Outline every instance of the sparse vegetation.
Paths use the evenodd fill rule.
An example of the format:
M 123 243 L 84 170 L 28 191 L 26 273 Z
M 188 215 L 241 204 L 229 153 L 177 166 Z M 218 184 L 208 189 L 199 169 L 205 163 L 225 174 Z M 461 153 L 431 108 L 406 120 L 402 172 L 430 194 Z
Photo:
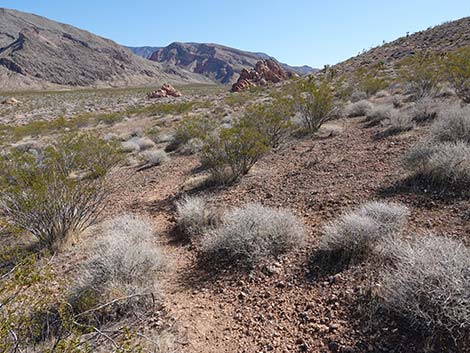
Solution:
M 470 290 L 470 251 L 458 241 L 430 235 L 416 237 L 411 243 L 402 243 L 400 247 L 395 250 L 395 255 L 398 260 L 394 266 L 385 269 L 380 277 L 379 296 L 380 309 L 390 312 L 398 317 L 424 337 L 429 348 L 438 351 L 447 350 L 455 345 L 462 352 L 467 350 L 470 343 L 468 339 L 470 332 L 470 298 L 468 294 Z
M 403 60 L 400 64 L 400 73 L 403 81 L 409 84 L 411 93 L 416 101 L 424 98 L 433 96 L 437 93 L 439 84 L 442 80 L 442 64 L 439 56 L 431 53 L 421 52 Z
M 461 108 L 454 106 L 442 111 L 439 117 L 432 126 L 431 131 L 432 139 L 437 142 L 456 142 L 461 141 L 466 143 L 470 143 L 470 107 Z
M 373 68 L 361 68 L 357 70 L 355 74 L 355 78 L 359 92 L 364 92 L 366 96 L 359 99 L 365 99 L 372 96 L 378 92 L 386 88 L 388 85 L 387 81 L 382 77 L 381 72 L 381 68 L 378 66 Z
M 167 152 L 175 150 L 195 139 L 202 141 L 206 140 L 211 133 L 216 129 L 216 121 L 206 116 L 186 116 L 179 122 L 177 126 L 170 142 L 166 148 Z
M 75 315 L 79 314 L 82 322 L 91 322 L 99 327 L 111 318 L 115 320 L 145 308 L 152 306 L 158 291 L 155 280 L 156 273 L 164 268 L 165 262 L 161 253 L 153 243 L 155 236 L 151 225 L 144 219 L 130 214 L 119 216 L 104 223 L 101 227 L 102 237 L 93 250 L 92 254 L 83 268 L 77 283 L 71 302 Z M 105 303 L 111 302 L 117 300 L 115 305 L 106 307 L 101 311 L 89 310 Z
M 440 109 L 437 102 L 430 99 L 422 99 L 413 106 L 411 110 L 410 115 L 415 122 L 419 123 L 423 123 L 427 122 L 432 121 L 437 117 Z
M 267 142 L 266 137 L 260 133 L 255 124 L 249 119 L 244 118 L 237 122 L 230 128 L 222 128 L 218 136 L 210 136 L 206 140 L 202 150 L 202 164 L 208 168 L 211 173 L 213 182 L 224 184 L 230 184 L 236 181 L 242 176 L 248 173 L 253 166 L 269 149 Z
M 319 250 L 324 255 L 328 264 L 334 263 L 334 266 L 344 267 L 367 260 L 377 263 L 381 263 L 387 260 L 388 256 L 388 244 L 398 240 L 406 223 L 409 212 L 405 206 L 391 203 L 375 202 L 365 204 L 356 210 L 344 214 L 334 221 L 325 226 L 324 233 L 320 243 Z
M 155 149 L 151 149 L 153 150 L 148 150 L 142 153 L 142 156 L 147 166 L 151 167 L 152 166 L 157 166 L 162 164 L 166 161 L 167 161 L 168 157 L 167 153 L 163 150 Z
M 209 256 L 240 267 L 249 269 L 264 261 L 272 260 L 292 249 L 303 245 L 305 233 L 302 223 L 289 211 L 272 209 L 258 204 L 249 204 L 233 210 L 224 215 L 222 225 L 208 237 L 204 239 L 204 252 Z
M 453 52 L 449 53 L 445 61 L 446 72 L 449 80 L 456 93 L 465 103 L 470 104 L 470 47 L 464 47 Z
M 329 82 L 324 80 L 317 84 L 313 79 L 308 81 L 303 81 L 299 84 L 298 91 L 295 98 L 295 103 L 297 107 L 297 110 L 308 132 L 313 133 L 317 131 L 323 124 L 334 117 L 335 108 L 334 103 L 334 94 Z
M 348 117 L 354 117 L 365 116 L 370 112 L 371 112 L 373 108 L 373 104 L 366 100 L 361 100 L 354 103 L 351 103 L 347 108 L 346 112 Z
M 396 119 L 396 116 L 400 113 L 390 105 L 379 105 L 374 107 L 373 108 L 373 109 L 368 112 L 366 116 L 366 121 L 371 125 L 376 125 L 386 120 L 391 120 Z
M 193 238 L 201 235 L 215 227 L 220 223 L 220 213 L 209 207 L 209 206 L 204 198 L 197 197 L 186 196 L 176 203 L 177 216 L 176 214 L 177 226 L 180 231 L 188 237 Z
M 272 103 L 263 105 L 254 105 L 247 108 L 247 117 L 244 119 L 251 119 L 261 135 L 265 137 L 268 145 L 273 148 L 277 147 L 285 141 L 291 131 L 293 125 L 291 120 L 295 112 L 293 100 L 288 98 L 277 98 Z
M 387 128 L 383 133 L 385 136 L 398 134 L 413 129 L 415 125 L 413 119 L 411 115 L 402 113 L 394 114 L 390 118 L 381 122 Z
M 104 206 L 104 200 L 109 195 L 109 190 L 104 182 L 104 177 L 119 160 L 113 146 L 103 141 L 88 135 L 72 135 L 63 138 L 43 150 L 39 157 L 14 150 L 0 158 L 0 219 L 13 229 L 30 233 L 36 237 L 41 244 L 53 249 L 62 242 L 72 233 L 82 231 L 92 224 L 99 216 Z
M 435 185 L 444 186 L 450 186 L 465 191 L 470 183 L 470 112 L 468 108 L 454 108 L 441 113 L 439 119 L 433 123 L 430 136 L 413 146 L 404 159 L 404 164 L 407 169 L 414 173 L 415 177 L 421 177 Z

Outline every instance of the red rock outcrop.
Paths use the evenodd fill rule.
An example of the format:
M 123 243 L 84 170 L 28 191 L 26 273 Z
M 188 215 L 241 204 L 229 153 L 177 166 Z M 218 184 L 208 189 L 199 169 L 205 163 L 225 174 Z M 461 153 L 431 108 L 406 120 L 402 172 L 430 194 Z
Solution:
M 149 93 L 147 98 L 155 98 L 174 97 L 181 97 L 182 93 L 169 84 L 164 84 L 160 89 Z
M 232 87 L 232 92 L 239 92 L 255 86 L 263 86 L 269 83 L 277 83 L 287 79 L 293 76 L 294 74 L 285 70 L 275 61 L 271 59 L 259 61 L 256 64 L 255 68 L 250 70 L 244 69 L 241 71 L 240 76 L 238 80 Z

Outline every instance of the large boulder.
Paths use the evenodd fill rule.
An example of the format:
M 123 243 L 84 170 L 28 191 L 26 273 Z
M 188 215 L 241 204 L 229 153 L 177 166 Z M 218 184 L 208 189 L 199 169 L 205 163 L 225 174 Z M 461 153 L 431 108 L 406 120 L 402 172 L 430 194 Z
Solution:
M 294 74 L 291 72 L 284 70 L 276 61 L 271 59 L 263 60 L 257 62 L 254 68 L 250 70 L 244 69 L 241 71 L 240 76 L 238 80 L 232 87 L 232 92 L 239 92 L 255 86 L 263 86 L 269 83 L 277 83 L 292 77 Z
M 164 84 L 160 89 L 149 93 L 148 96 L 150 98 L 155 98 L 174 97 L 181 97 L 182 93 L 169 84 Z

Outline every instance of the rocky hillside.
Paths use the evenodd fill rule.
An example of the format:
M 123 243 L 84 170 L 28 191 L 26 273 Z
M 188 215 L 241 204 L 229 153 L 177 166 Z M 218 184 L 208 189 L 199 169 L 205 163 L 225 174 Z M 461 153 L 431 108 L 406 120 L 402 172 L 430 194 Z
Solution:
M 362 54 L 347 60 L 335 66 L 335 68 L 344 73 L 351 72 L 362 66 L 370 66 L 382 62 L 388 65 L 392 64 L 420 50 L 427 50 L 435 52 L 447 51 L 465 46 L 470 45 L 470 17 L 466 17 L 458 20 L 449 22 L 421 31 L 401 37 L 396 40 L 374 48 Z
M 179 70 L 145 60 L 112 41 L 68 25 L 55 22 L 42 17 L 13 10 L 0 8 L 0 75 L 1 89 L 39 88 L 65 86 L 97 86 L 101 87 L 114 86 L 142 85 L 166 82 L 178 83 L 192 81 L 199 82 L 208 81 L 202 76 Z
M 157 62 L 171 64 L 195 73 L 202 74 L 215 81 L 225 84 L 230 84 L 236 81 L 242 69 L 254 67 L 259 60 L 272 59 L 272 57 L 262 53 L 256 53 L 244 51 L 216 44 L 196 43 L 183 43 L 175 42 L 166 47 L 158 49 L 150 57 L 149 59 Z M 286 64 L 281 64 L 285 70 L 294 72 L 302 76 L 315 70 L 307 66 L 297 67 L 293 67 Z

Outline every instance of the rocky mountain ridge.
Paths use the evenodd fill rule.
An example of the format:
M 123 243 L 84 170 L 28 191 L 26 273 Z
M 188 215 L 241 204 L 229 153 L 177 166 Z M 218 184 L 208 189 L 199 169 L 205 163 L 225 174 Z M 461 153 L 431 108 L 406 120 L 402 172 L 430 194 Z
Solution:
M 195 82 L 209 82 L 204 76 L 199 75 L 143 59 L 114 42 L 69 25 L 59 23 L 39 16 L 18 11 L 0 8 L 0 74 L 1 90 L 44 88 L 75 87 L 109 87 L 132 86 L 155 84 L 166 82 L 176 83 Z

